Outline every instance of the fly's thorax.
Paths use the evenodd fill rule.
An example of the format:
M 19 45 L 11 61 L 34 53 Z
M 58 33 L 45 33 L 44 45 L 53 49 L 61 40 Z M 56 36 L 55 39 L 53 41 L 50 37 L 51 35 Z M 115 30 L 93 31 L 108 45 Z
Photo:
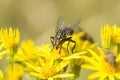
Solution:
M 64 30 L 65 34 L 68 35 L 72 35 L 74 31 L 73 30 L 73 29 L 69 27 L 65 27 Z

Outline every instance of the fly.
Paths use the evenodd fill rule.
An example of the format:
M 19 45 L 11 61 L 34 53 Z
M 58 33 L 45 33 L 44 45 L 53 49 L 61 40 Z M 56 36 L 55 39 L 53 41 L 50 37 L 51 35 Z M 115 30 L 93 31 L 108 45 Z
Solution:
M 53 45 L 53 47 L 51 51 L 55 48 L 58 49 L 59 48 L 60 49 L 59 52 L 60 53 L 62 46 L 63 43 L 67 41 L 68 41 L 67 46 L 67 50 L 68 52 L 68 47 L 70 43 L 70 42 L 74 43 L 73 47 L 72 48 L 72 54 L 73 52 L 73 51 L 76 45 L 76 43 L 73 39 L 72 41 L 72 35 L 74 32 L 73 28 L 79 24 L 80 22 L 80 20 L 73 21 L 71 24 L 66 25 L 64 22 L 64 17 L 60 17 L 57 22 L 56 30 L 54 31 L 56 31 L 54 36 L 52 36 L 50 37 L 52 45 Z

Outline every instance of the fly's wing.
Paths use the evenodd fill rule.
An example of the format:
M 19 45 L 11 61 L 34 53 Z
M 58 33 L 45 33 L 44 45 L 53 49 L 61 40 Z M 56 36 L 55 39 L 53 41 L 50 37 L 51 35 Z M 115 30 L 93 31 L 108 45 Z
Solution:
M 80 23 L 80 19 L 73 21 L 72 23 L 67 26 L 73 29 Z
M 57 30 L 61 28 L 59 27 L 63 27 L 65 23 L 64 22 L 64 17 L 62 16 L 58 19 L 55 31 L 55 32 L 59 31 Z

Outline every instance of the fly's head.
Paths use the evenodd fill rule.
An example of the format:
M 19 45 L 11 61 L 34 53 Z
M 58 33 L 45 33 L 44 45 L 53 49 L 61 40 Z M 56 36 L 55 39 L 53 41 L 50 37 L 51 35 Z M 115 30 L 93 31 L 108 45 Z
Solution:
M 51 42 L 54 48 L 55 47 L 57 50 L 58 48 L 58 47 L 62 45 L 63 38 L 61 38 L 61 36 L 57 34 L 53 37 L 52 35 L 51 38 Z

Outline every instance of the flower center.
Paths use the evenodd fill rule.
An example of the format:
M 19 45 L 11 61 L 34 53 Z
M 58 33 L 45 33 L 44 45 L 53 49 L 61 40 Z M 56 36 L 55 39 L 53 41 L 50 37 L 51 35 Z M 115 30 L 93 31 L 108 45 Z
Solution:
M 56 74 L 56 70 L 54 66 L 51 66 L 50 65 L 42 67 L 41 72 L 41 73 L 43 76 L 43 77 L 47 78 L 51 77 Z
M 104 64 L 104 71 L 109 74 L 112 74 L 116 72 L 116 70 L 115 66 L 113 66 L 109 63 L 105 61 L 103 64 Z

